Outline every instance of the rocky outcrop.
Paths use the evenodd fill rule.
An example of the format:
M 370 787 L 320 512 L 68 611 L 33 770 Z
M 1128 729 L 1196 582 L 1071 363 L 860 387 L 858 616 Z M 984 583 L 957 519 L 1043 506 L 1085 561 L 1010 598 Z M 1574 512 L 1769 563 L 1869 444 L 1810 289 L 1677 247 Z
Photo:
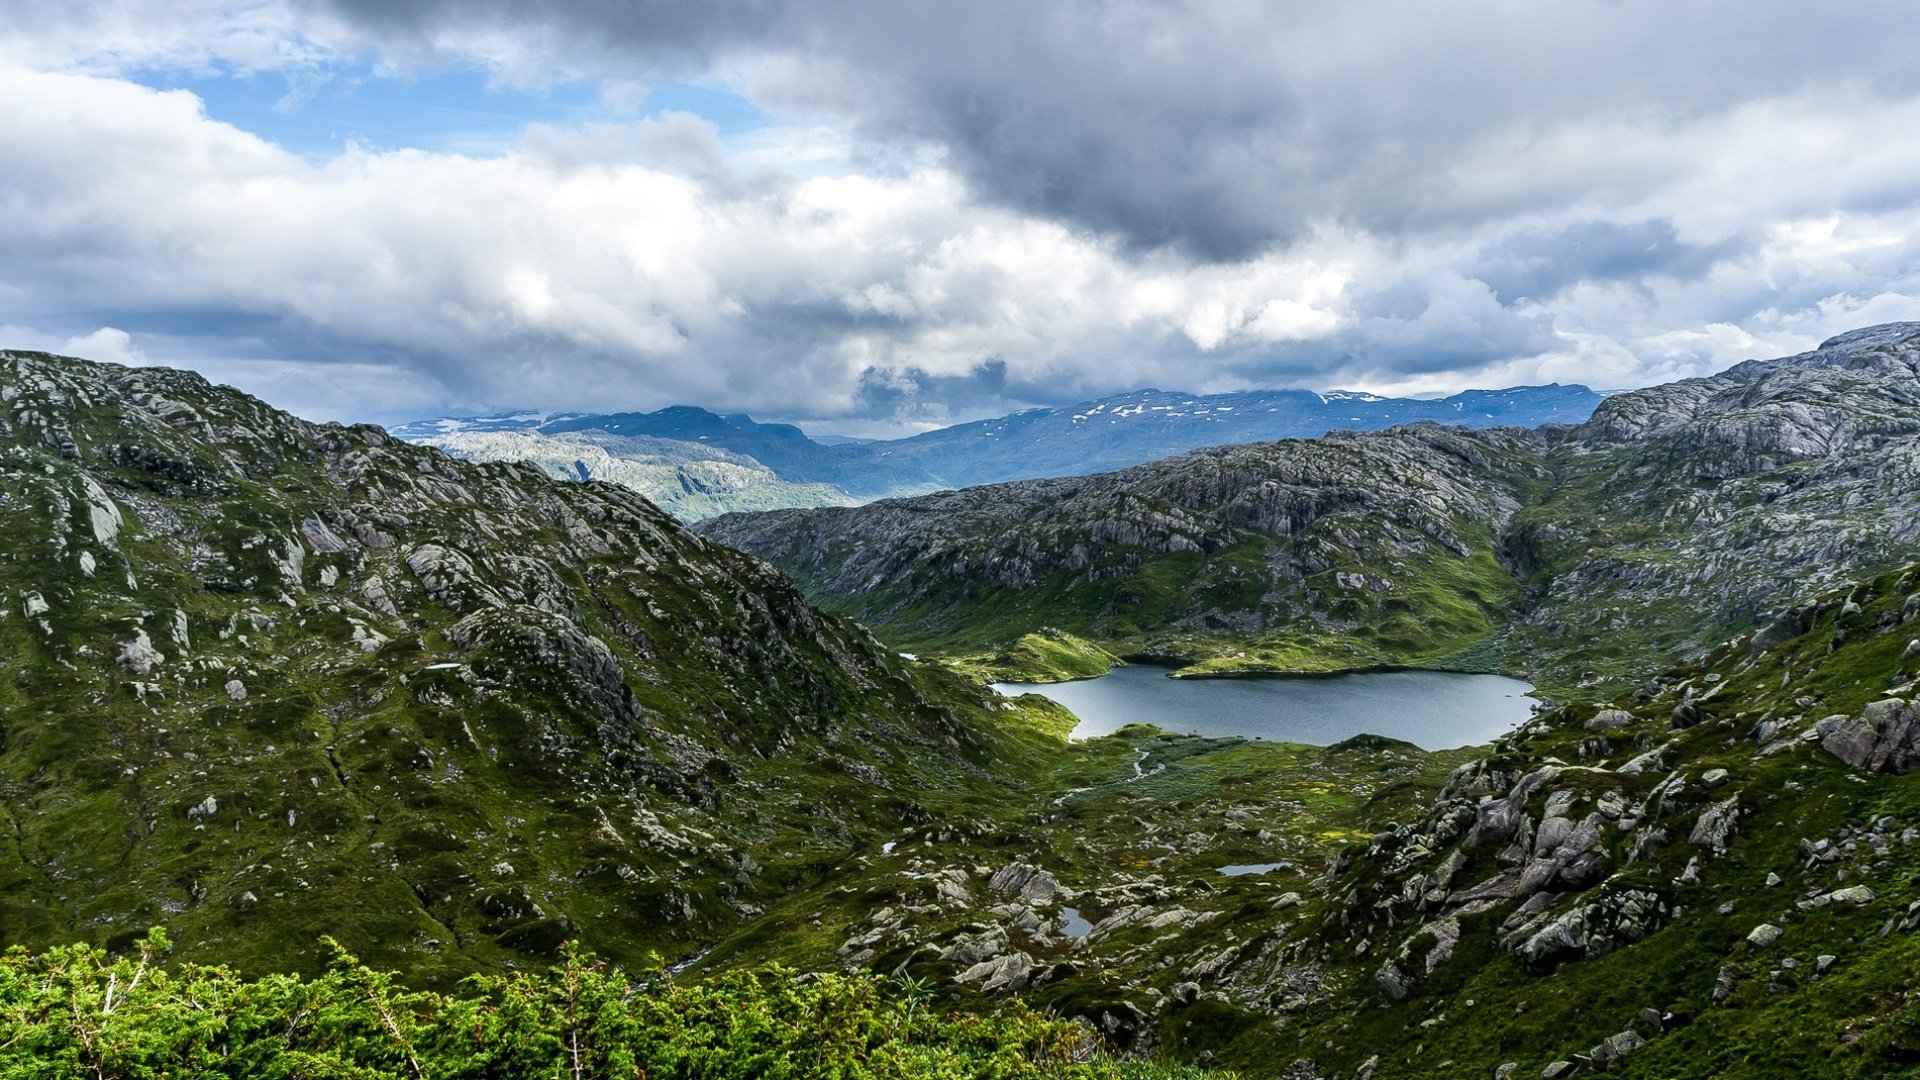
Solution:
M 989 879 L 988 887 L 995 892 L 1013 896 L 1027 904 L 1043 903 L 1051 900 L 1060 889 L 1059 883 L 1052 874 L 1022 862 L 1016 862 L 1004 867 Z
M 1875 772 L 1904 773 L 1920 767 L 1920 713 L 1911 702 L 1901 699 L 1886 699 L 1868 704 L 1857 717 L 1833 716 L 1820 721 L 1816 727 L 1822 748 L 1853 767 Z

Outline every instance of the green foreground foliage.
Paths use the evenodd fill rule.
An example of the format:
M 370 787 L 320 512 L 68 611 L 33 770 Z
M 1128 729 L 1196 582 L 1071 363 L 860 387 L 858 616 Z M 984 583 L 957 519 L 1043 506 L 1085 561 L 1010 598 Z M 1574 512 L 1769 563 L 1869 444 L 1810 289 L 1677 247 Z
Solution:
M 569 946 L 561 964 L 544 973 L 471 977 L 453 994 L 412 991 L 338 950 L 332 967 L 315 979 L 276 974 L 250 981 L 223 967 L 160 965 L 168 939 L 157 929 L 130 955 L 117 957 L 83 944 L 33 953 L 17 947 L 0 956 L 0 1077 L 14 1078 L 366 1078 L 681 1078 L 1083 1078 L 1087 1080 L 1171 1080 L 1198 1072 L 1111 1060 L 1086 1028 L 1014 1004 L 991 1014 L 944 1013 L 930 1009 L 926 986 L 862 975 L 800 974 L 779 967 L 735 971 L 695 984 L 680 984 L 661 972 L 638 980 Z

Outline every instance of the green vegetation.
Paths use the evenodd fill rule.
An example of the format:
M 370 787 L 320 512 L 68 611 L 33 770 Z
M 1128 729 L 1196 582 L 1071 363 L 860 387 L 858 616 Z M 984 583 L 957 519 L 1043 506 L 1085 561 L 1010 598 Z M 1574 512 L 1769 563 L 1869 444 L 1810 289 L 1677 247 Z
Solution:
M 0 1076 L 777 1076 L 1168 1076 L 1207 1063 L 1255 1075 L 1528 1077 L 1615 1040 L 1619 1076 L 1894 1075 L 1920 1065 L 1912 972 L 1920 961 L 1920 569 L 1881 573 L 1910 537 L 1897 459 L 1828 470 L 1756 459 L 1751 475 L 1711 477 L 1672 443 L 1545 448 L 1546 436 L 1422 431 L 1200 455 L 1180 471 L 1054 482 L 1041 508 L 1079 502 L 1063 524 L 1004 492 L 945 495 L 1010 517 L 987 552 L 868 543 L 863 579 L 907 582 L 899 594 L 835 592 L 831 567 L 807 569 L 832 602 L 967 662 L 904 659 L 853 622 L 809 608 L 791 582 L 606 484 L 555 483 L 527 467 L 460 463 L 368 430 L 309 425 L 191 377 L 0 353 L 0 940 L 23 946 L 0 959 Z M 1196 674 L 1403 665 L 1554 672 L 1560 705 L 1488 747 L 1436 753 L 1368 736 L 1323 748 L 1130 729 L 1076 744 L 1059 705 L 987 693 L 982 678 L 1096 675 L 1121 654 L 1182 656 Z M 1751 572 L 1837 549 L 1862 580 L 1832 593 Z
M 411 1077 L 420 1080 L 553 1077 L 595 1078 L 931 1080 L 1074 1078 L 1078 1080 L 1173 1080 L 1196 1075 L 1192 1070 L 1113 1060 L 1100 1049 L 1096 1035 L 1080 1025 L 1043 1016 L 1017 1003 L 982 1015 L 932 1009 L 921 984 L 855 975 L 798 976 L 787 970 L 739 971 L 688 985 L 656 971 L 638 979 L 568 947 L 559 965 L 543 973 L 473 977 L 452 993 L 412 992 L 394 975 L 376 972 L 338 951 L 325 972 L 311 979 L 281 974 L 249 981 L 224 968 L 161 966 L 166 937 L 156 930 L 130 955 L 116 959 L 83 945 L 33 954 L 15 947 L 0 958 L 0 1077 L 142 1080 L 182 1077 Z
M 955 669 L 991 682 L 1050 683 L 1097 677 L 1124 663 L 1120 657 L 1075 635 L 1050 627 L 1044 627 L 1038 631 L 1021 635 L 1012 645 L 987 653 L 956 657 L 950 663 Z

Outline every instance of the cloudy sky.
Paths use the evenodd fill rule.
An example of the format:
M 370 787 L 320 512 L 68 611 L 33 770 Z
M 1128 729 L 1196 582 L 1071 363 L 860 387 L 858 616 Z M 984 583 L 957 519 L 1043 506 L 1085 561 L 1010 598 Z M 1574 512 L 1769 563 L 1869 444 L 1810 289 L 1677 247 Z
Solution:
M 1920 9 L 1909 3 L 1652 0 L 1581 2 L 998 0 L 585 0 L 556 7 L 494 0 L 0 0 L 0 345 L 189 366 L 314 418 L 392 420 L 514 407 L 628 410 L 688 402 L 856 434 L 892 432 L 1149 385 L 1200 390 L 1282 385 L 1418 394 L 1550 380 L 1619 388 L 1710 372 L 1750 356 L 1784 355 L 1851 327 L 1920 315 Z

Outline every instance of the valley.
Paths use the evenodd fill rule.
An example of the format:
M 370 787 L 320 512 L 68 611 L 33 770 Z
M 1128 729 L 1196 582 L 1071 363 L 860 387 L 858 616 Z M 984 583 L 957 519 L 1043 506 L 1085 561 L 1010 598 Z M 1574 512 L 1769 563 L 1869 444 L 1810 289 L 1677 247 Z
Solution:
M 767 559 L 792 575 L 818 604 L 856 617 L 905 649 L 963 657 L 993 655 L 1046 628 L 1112 653 L 1177 660 L 1183 674 L 1306 672 L 1401 666 L 1496 672 L 1528 677 L 1552 696 L 1598 700 L 1639 674 L 1770 619 L 1795 597 L 1920 556 L 1920 522 L 1911 493 L 1920 483 L 1920 324 L 1896 324 L 1845 335 L 1804 356 L 1742 364 L 1719 375 L 1613 396 L 1578 427 L 1472 431 L 1428 425 L 1201 451 L 1108 474 L 974 488 L 864 506 L 724 516 L 699 525 L 704 534 Z
M 725 992 L 757 1004 L 792 971 L 832 974 L 817 993 L 868 995 L 915 1051 L 969 1076 L 968 1016 L 1066 1049 L 1019 1075 L 1337 1077 L 1892 1075 L 1920 1060 L 1920 1022 L 1907 978 L 1920 956 L 1920 726 L 1913 701 L 1920 640 L 1920 325 L 1847 334 L 1812 353 L 1610 398 L 1581 426 L 1476 430 L 1427 424 L 1195 452 L 1113 473 L 1002 484 L 849 507 L 722 516 L 691 531 L 627 487 L 525 464 L 466 462 L 370 428 L 311 424 L 193 375 L 17 352 L 0 354 L 0 596 L 0 762 L 9 842 L 0 846 L 0 936 L 35 953 L 81 943 L 128 958 L 164 926 L 167 965 L 227 964 L 236 978 L 344 979 L 333 944 L 418 992 L 422 1041 L 477 983 L 603 956 L 626 994 Z M 1107 714 L 1096 735 L 1056 701 L 989 685 L 1092 678 L 1046 690 L 1296 695 L 1320 725 L 1249 732 Z M 79 1030 L 6 975 L 0 1005 L 56 1043 Z M 1258 683 L 1192 675 L 1425 670 Z M 921 999 L 958 1027 L 913 1027 Z

